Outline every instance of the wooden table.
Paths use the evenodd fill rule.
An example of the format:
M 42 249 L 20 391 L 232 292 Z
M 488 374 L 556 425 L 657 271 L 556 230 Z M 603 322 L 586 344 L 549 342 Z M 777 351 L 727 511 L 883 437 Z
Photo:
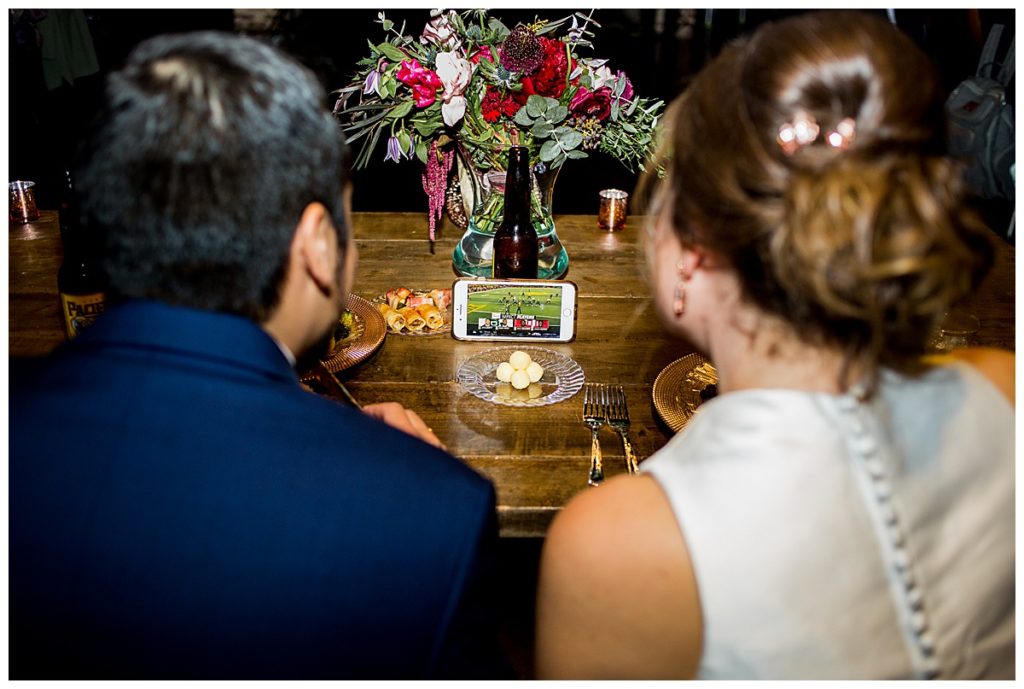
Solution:
M 522 409 L 494 405 L 472 396 L 455 380 L 459 363 L 494 344 L 458 342 L 448 337 L 389 337 L 374 356 L 339 376 L 362 403 L 395 400 L 418 411 L 452 452 L 496 484 L 502 536 L 543 536 L 553 516 L 574 494 L 587 488 L 591 436 L 581 422 L 581 395 L 547 407 Z M 624 231 L 611 234 L 598 230 L 594 216 L 558 216 L 557 230 L 571 258 L 568 278 L 579 286 L 577 339 L 569 344 L 544 344 L 578 361 L 589 381 L 622 385 L 626 391 L 633 424 L 631 434 L 638 456 L 647 457 L 666 443 L 672 434 L 657 420 L 651 399 L 651 386 L 662 368 L 691 350 L 684 344 L 666 337 L 658 323 L 643 275 L 643 253 L 639 241 L 642 218 L 630 218 Z M 452 281 L 451 253 L 461 233 L 446 222 L 431 255 L 423 214 L 361 213 L 354 216 L 354 231 L 360 253 L 355 292 L 369 300 L 392 287 L 429 288 L 449 286 Z M 31 356 L 47 353 L 64 339 L 56 290 L 56 275 L 61 256 L 56 214 L 44 211 L 38 223 L 10 226 L 10 355 Z M 1001 242 L 994 271 L 969 304 L 982 322 L 971 343 L 1014 349 L 1014 248 Z M 610 429 L 601 432 L 606 477 L 626 472 L 620 442 Z

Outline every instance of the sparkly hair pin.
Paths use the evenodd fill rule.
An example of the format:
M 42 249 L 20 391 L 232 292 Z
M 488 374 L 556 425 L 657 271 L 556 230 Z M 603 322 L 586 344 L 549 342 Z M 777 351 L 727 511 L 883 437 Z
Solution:
M 820 128 L 812 116 L 806 113 L 799 113 L 792 122 L 785 123 L 778 129 L 777 142 L 785 155 L 791 156 L 804 146 L 812 143 L 817 139 L 820 132 Z M 827 144 L 839 150 L 845 150 L 853 143 L 856 133 L 855 121 L 851 118 L 845 118 L 837 124 L 835 129 L 825 134 L 825 140 Z

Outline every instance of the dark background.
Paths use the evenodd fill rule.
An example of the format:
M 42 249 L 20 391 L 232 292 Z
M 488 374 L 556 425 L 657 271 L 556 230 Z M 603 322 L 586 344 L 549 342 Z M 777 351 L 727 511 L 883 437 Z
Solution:
M 298 57 L 317 74 L 328 92 L 347 85 L 355 71 L 356 62 L 367 54 L 367 38 L 379 43 L 384 34 L 377 20 L 378 9 L 266 11 L 273 19 L 256 26 L 231 10 L 165 10 L 85 10 L 100 66 L 100 72 L 48 92 L 43 81 L 39 48 L 34 43 L 32 22 L 10 10 L 10 146 L 9 179 L 35 179 L 40 207 L 55 209 L 63 171 L 71 159 L 84 126 L 95 112 L 104 75 L 119 66 L 136 43 L 154 34 L 202 29 L 241 30 L 263 37 Z M 593 57 L 609 58 L 611 68 L 626 71 L 639 95 L 670 100 L 682 90 L 695 72 L 729 40 L 767 21 L 805 10 L 600 9 L 593 16 L 603 26 L 595 32 Z M 896 22 L 937 61 L 948 90 L 974 72 L 984 35 L 993 22 L 1006 23 L 1008 36 L 1013 34 L 1014 10 L 895 10 Z M 381 144 L 369 167 L 355 174 L 354 210 L 426 212 L 427 202 L 420 185 L 422 166 L 416 160 L 385 164 Z M 607 186 L 633 190 L 637 177 L 605 155 L 597 153 L 582 161 L 569 161 L 559 178 L 554 197 L 555 213 L 596 213 L 596 191 Z M 406 21 L 406 34 L 418 36 L 430 16 L 427 9 L 386 10 L 398 29 Z M 554 20 L 571 13 L 567 10 L 494 10 L 509 27 L 540 17 Z M 884 10 L 866 10 L 884 15 Z

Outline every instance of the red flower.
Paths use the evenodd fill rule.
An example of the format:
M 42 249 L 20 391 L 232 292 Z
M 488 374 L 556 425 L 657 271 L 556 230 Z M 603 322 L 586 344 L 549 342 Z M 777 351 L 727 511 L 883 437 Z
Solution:
M 443 88 L 443 84 L 436 73 L 423 67 L 417 60 L 403 61 L 395 77 L 412 88 L 416 106 L 422 108 L 428 107 L 436 100 L 436 90 Z
M 591 91 L 581 86 L 570 102 L 569 107 L 570 112 L 579 117 L 594 117 L 600 121 L 606 119 L 610 115 L 612 97 L 610 88 L 604 87 Z
M 481 102 L 481 113 L 485 121 L 492 123 L 496 122 L 502 115 L 502 97 L 497 90 L 489 85 Z
M 489 47 L 479 47 L 473 55 L 469 57 L 470 62 L 476 64 L 485 59 L 491 62 L 494 61 Z
M 481 102 L 481 113 L 486 122 L 495 123 L 502 115 L 509 118 L 514 117 L 522 105 L 511 96 L 502 94 L 500 91 L 492 86 L 488 86 L 484 96 Z
M 570 69 L 569 61 L 566 55 L 566 47 L 563 41 L 542 37 L 540 39 L 544 53 L 544 61 L 534 74 L 521 79 L 522 90 L 514 95 L 515 100 L 520 104 L 524 104 L 529 96 L 534 94 L 558 99 L 566 89 L 566 76 Z
M 514 117 L 522 106 L 514 98 L 507 96 L 502 102 L 502 112 L 505 116 L 510 118 Z
M 566 85 L 566 77 L 569 67 L 565 44 L 561 41 L 542 37 L 541 42 L 544 49 L 544 62 L 531 78 L 533 88 L 538 95 L 557 98 L 564 92 Z

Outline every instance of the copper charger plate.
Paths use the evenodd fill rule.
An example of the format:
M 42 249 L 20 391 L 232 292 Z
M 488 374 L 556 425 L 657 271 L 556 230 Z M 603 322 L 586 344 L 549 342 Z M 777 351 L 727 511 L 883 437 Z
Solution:
M 353 313 L 354 323 L 347 338 L 336 344 L 330 355 L 322 360 L 323 366 L 332 373 L 337 373 L 353 366 L 365 360 L 375 352 L 383 342 L 386 334 L 386 323 L 383 317 L 372 303 L 354 294 L 350 294 L 347 309 Z
M 707 385 L 718 383 L 716 370 L 709 360 L 697 353 L 692 353 L 673 362 L 660 372 L 653 385 L 652 394 L 654 406 L 659 416 L 673 432 L 677 432 L 684 427 L 702 401 L 700 394 Z

